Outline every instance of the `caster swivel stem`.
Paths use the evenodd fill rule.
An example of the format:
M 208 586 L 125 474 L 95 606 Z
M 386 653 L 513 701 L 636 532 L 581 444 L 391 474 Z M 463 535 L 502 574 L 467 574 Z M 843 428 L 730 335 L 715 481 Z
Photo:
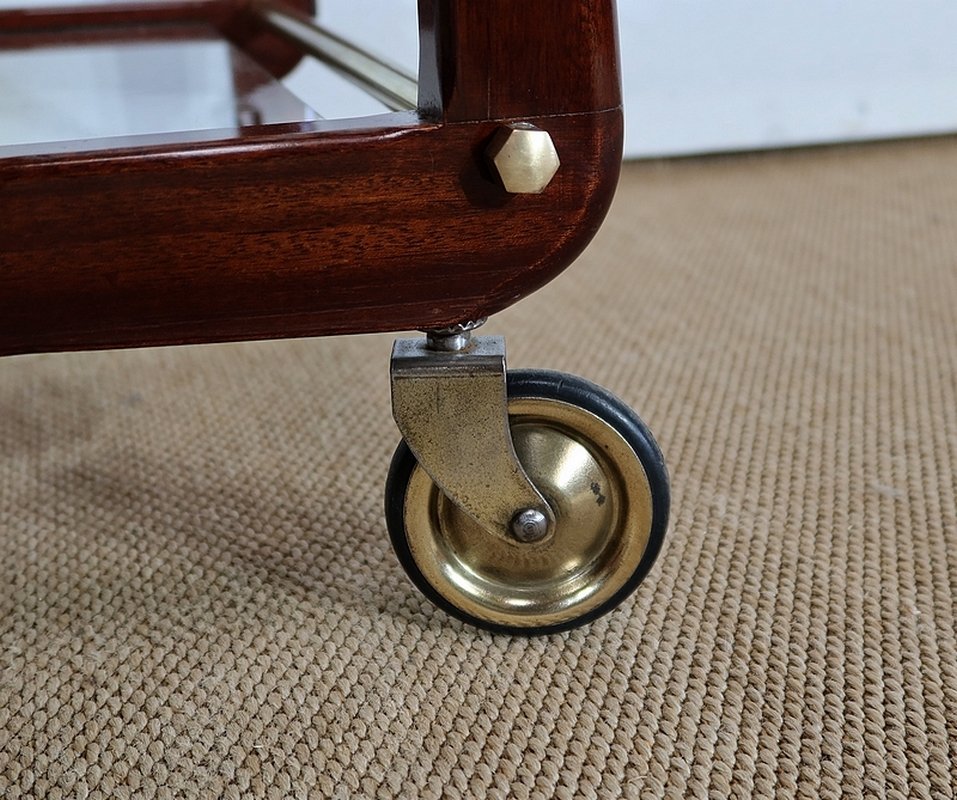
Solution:
M 506 385 L 505 343 L 503 337 L 471 337 L 471 331 L 476 323 L 428 333 L 426 339 L 402 339 L 395 342 L 391 359 L 392 413 L 405 440 L 420 465 L 450 500 L 491 534 L 527 544 L 544 540 L 554 528 L 554 513 L 528 477 L 516 455 L 509 424 Z

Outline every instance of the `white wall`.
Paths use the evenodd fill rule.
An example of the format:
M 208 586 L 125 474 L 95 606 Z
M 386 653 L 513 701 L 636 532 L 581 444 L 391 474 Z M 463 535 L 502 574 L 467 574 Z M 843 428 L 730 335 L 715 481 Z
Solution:
M 626 147 L 631 156 L 682 154 L 957 131 L 957 3 L 953 0 L 624 0 L 619 0 L 620 30 L 627 120 Z M 416 64 L 415 0 L 321 0 L 323 23 L 347 32 L 413 69 Z
M 720 3 L 673 0 L 621 0 L 620 23 L 628 120 L 628 146 L 631 153 L 646 155 L 777 146 L 941 132 L 957 130 L 957 4 L 951 0 L 764 0 L 724 0 Z

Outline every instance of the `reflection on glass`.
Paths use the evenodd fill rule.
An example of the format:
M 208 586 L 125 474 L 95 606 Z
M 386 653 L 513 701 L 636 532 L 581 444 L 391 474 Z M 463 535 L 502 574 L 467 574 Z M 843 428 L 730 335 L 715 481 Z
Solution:
M 221 39 L 119 42 L 41 47 L 0 52 L 0 146 L 85 140 L 77 149 L 95 149 L 114 145 L 94 140 L 150 134 L 217 130 L 226 135 L 239 133 L 244 127 L 283 123 L 301 123 L 318 119 L 317 113 L 281 85 L 247 56 Z
M 64 8 L 90 5 L 90 0 L 59 0 L 55 4 L 47 0 L 0 0 L 0 10 L 16 9 L 15 10 L 25 9 L 48 8 L 55 6 L 59 8 Z M 104 2 L 96 4 L 101 6 L 120 5 L 135 5 L 140 4 L 147 5 L 154 0 L 104 0 Z M 193 2 L 200 2 L 200 0 L 189 0 Z

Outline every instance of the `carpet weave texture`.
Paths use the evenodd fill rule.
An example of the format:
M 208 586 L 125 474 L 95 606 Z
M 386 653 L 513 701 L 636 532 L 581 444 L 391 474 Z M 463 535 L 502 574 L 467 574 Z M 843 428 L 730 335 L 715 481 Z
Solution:
M 608 221 L 584 257 L 557 281 L 490 322 L 488 332 L 508 335 L 511 366 L 563 369 L 602 383 L 635 407 L 656 434 L 672 471 L 674 515 L 665 548 L 645 583 L 621 608 L 582 630 L 544 639 L 510 638 L 476 631 L 435 610 L 412 589 L 392 554 L 383 522 L 381 491 L 396 435 L 389 411 L 387 336 L 11 358 L 0 361 L 0 798 L 629 798 L 646 797 L 953 798 L 957 779 L 957 501 L 957 139 L 824 150 L 628 165 Z

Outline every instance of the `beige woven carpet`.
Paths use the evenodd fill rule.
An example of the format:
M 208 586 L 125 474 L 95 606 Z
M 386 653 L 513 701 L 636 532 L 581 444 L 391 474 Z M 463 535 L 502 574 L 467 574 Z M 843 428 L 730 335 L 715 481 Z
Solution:
M 391 553 L 381 512 L 381 490 L 396 435 L 389 414 L 387 336 L 0 360 L 0 796 L 5 798 L 254 797 L 550 798 L 593 797 L 952 797 L 957 776 L 957 501 L 957 140 L 845 149 L 628 166 L 610 219 L 584 258 L 558 281 L 492 322 L 489 330 L 510 336 L 511 365 L 564 369 L 604 383 L 637 407 L 655 432 L 670 463 L 674 492 L 671 538 L 648 580 L 625 606 L 586 629 L 546 639 L 522 640 L 476 632 L 432 609 L 408 584 Z

